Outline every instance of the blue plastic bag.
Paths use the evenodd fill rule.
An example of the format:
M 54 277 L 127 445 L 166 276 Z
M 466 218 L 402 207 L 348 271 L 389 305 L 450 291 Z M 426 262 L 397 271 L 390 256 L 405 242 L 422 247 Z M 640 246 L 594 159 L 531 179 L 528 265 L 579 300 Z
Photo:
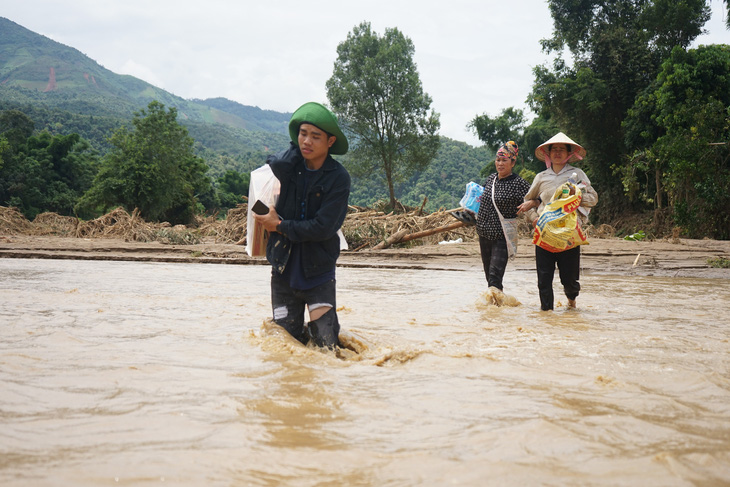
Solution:
M 466 209 L 475 213 L 478 213 L 482 195 L 484 191 L 484 187 L 474 182 L 469 182 L 466 186 L 466 192 L 464 196 L 460 201 L 460 205 Z

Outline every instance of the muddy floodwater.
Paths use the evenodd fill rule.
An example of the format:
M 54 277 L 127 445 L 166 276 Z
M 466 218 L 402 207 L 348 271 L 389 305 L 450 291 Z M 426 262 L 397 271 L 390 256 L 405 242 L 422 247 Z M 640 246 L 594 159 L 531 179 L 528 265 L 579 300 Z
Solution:
M 578 310 L 568 310 L 556 279 L 556 312 L 540 312 L 534 272 L 507 269 L 504 290 L 522 304 L 498 307 L 486 303 L 484 278 L 478 266 L 466 271 L 348 268 L 337 269 L 339 320 L 354 350 L 338 354 L 302 347 L 263 322 L 270 315 L 269 266 L 9 259 L 0 260 L 0 486 L 38 486 L 170 485 L 183 486 L 443 486 L 448 485 L 705 486 L 730 485 L 730 280 L 584 274 Z

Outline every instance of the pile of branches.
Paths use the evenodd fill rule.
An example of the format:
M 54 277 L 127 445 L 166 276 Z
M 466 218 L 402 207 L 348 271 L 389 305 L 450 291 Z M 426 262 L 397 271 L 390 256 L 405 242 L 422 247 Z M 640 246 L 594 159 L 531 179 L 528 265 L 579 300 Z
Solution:
M 33 226 L 17 208 L 11 207 L 0 207 L 0 235 L 26 235 L 33 234 Z
M 243 245 L 246 241 L 247 229 L 247 204 L 243 203 L 229 210 L 225 219 L 218 219 L 216 215 L 205 218 L 199 217 L 191 228 L 182 225 L 172 226 L 167 222 L 157 223 L 146 222 L 135 209 L 131 214 L 120 207 L 94 220 L 84 221 L 74 217 L 45 213 L 39 214 L 31 223 L 15 208 L 0 207 L 0 235 L 51 235 L 82 238 L 116 238 L 128 241 L 147 242 L 152 241 L 180 245 L 201 243 L 204 238 L 213 238 L 216 243 Z M 350 250 L 356 251 L 368 248 L 378 249 L 396 245 L 412 245 L 416 240 L 420 243 L 434 243 L 453 240 L 474 241 L 478 239 L 474 225 L 465 225 L 451 214 L 454 210 L 442 210 L 425 215 L 422 208 L 401 207 L 398 212 L 354 206 L 350 206 L 342 228 Z M 592 227 L 585 229 L 586 233 L 599 237 L 612 234 L 615 230 L 605 224 L 596 229 Z M 518 219 L 518 229 L 521 237 L 530 238 L 534 228 L 523 219 Z
M 386 212 L 360 207 L 350 206 L 342 230 L 351 250 L 359 250 L 365 248 L 380 248 L 396 243 L 413 241 L 417 238 L 428 243 L 432 243 L 444 240 L 455 240 L 460 238 L 464 241 L 477 240 L 475 226 L 467 226 L 462 224 L 450 214 L 450 210 L 443 210 L 428 214 L 424 214 L 421 209 L 411 208 L 405 213 Z
M 153 223 L 147 222 L 141 217 L 138 209 L 134 210 L 131 215 L 123 208 L 119 207 L 96 219 L 88 221 L 79 221 L 75 236 L 79 238 L 118 238 L 126 241 L 147 242 L 156 241 L 167 244 L 182 245 L 198 244 L 202 240 L 199 231 L 195 228 L 189 228 L 184 225 L 171 226 L 168 222 Z
M 129 241 L 147 242 L 156 240 L 156 232 L 162 228 L 169 227 L 169 224 L 154 224 L 145 222 L 139 215 L 139 211 L 136 208 L 130 216 L 127 211 L 119 207 L 98 218 L 88 221 L 80 221 L 75 236 L 79 238 L 120 238 Z
M 205 236 L 213 237 L 216 243 L 230 243 L 240 245 L 244 244 L 247 232 L 247 215 L 248 205 L 244 203 L 238 205 L 234 208 L 229 209 L 225 220 L 218 220 L 214 217 L 200 226 L 200 233 Z
M 31 223 L 17 208 L 0 207 L 0 235 L 35 235 L 42 236 L 51 235 L 64 237 L 85 238 L 115 238 L 127 241 L 148 242 L 155 241 L 171 244 L 193 244 L 200 243 L 201 239 L 200 232 L 182 225 L 172 226 L 168 222 L 156 223 L 146 222 L 139 214 L 138 210 L 133 211 L 131 216 L 127 211 L 120 207 L 94 220 L 84 221 L 72 216 L 62 216 L 52 212 L 40 213 Z
M 68 237 L 76 237 L 80 221 L 77 217 L 64 216 L 51 212 L 45 212 L 37 215 L 33 221 L 32 225 L 35 235 L 54 235 Z
M 73 216 L 62 216 L 52 212 L 40 213 L 31 223 L 17 208 L 0 206 L 0 235 L 22 235 L 53 236 L 79 238 L 115 238 L 127 241 L 146 242 L 156 241 L 167 244 L 184 245 L 201 243 L 204 237 L 214 237 L 216 242 L 241 244 L 245 242 L 247 205 L 243 204 L 229 211 L 225 220 L 217 220 L 216 215 L 206 218 L 198 217 L 195 223 L 189 227 L 184 225 L 171 226 L 168 222 L 154 223 L 145 221 L 140 215 L 139 209 L 135 209 L 131 215 L 123 208 L 119 207 L 93 220 L 85 221 Z

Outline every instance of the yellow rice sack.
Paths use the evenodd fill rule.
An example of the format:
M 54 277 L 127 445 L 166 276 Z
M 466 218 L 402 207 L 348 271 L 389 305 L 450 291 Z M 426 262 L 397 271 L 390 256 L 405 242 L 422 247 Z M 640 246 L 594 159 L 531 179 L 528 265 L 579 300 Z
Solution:
M 561 252 L 583 244 L 589 244 L 581 229 L 577 211 L 582 199 L 582 193 L 579 188 L 571 183 L 566 183 L 558 187 L 550 203 L 545 206 L 536 223 L 533 239 L 533 243 L 551 252 Z M 563 198 L 562 191 L 566 187 L 575 189 L 575 194 Z

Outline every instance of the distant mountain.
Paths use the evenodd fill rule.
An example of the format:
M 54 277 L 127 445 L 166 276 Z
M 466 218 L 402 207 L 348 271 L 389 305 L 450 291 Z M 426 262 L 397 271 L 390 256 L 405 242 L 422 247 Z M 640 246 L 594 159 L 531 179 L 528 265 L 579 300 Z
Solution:
M 249 150 L 266 150 L 266 146 L 286 143 L 286 126 L 291 115 L 247 106 L 221 98 L 206 100 L 186 100 L 132 76 L 117 74 L 105 68 L 76 49 L 64 45 L 29 30 L 5 18 L 0 17 L 0 108 L 36 106 L 40 104 L 47 110 L 69 112 L 77 115 L 129 120 L 135 112 L 146 107 L 153 99 L 178 110 L 179 122 L 188 124 L 192 137 L 199 127 L 218 124 L 228 126 L 221 136 L 241 140 L 224 142 L 227 150 L 238 145 Z M 269 133 L 272 137 L 251 136 L 240 131 Z M 33 119 L 43 127 L 47 121 Z M 220 150 L 214 146 L 208 146 L 212 150 Z M 81 133 L 86 139 L 88 134 Z

